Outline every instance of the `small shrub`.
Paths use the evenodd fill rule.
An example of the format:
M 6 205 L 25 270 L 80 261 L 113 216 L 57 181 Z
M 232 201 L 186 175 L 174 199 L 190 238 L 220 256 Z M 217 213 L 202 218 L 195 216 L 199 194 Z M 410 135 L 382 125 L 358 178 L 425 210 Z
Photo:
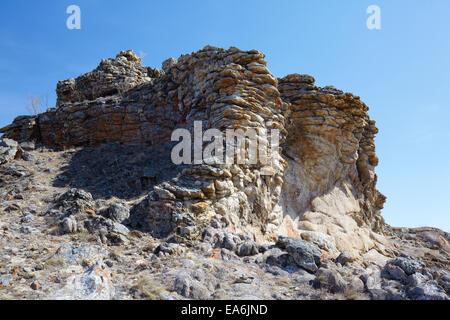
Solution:
M 48 94 L 46 94 L 42 96 L 37 96 L 30 94 L 28 98 L 28 100 L 26 106 L 27 111 L 32 115 L 36 115 L 40 113 L 43 109 L 44 110 L 48 109 Z

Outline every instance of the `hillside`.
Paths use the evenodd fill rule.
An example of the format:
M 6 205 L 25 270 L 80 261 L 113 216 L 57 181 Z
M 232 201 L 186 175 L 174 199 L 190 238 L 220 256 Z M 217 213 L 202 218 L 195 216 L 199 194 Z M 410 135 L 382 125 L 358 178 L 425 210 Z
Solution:
M 0 257 L 0 298 L 39 299 L 415 299 L 448 299 L 450 284 L 449 257 L 449 234 L 434 228 L 411 229 L 391 227 L 384 222 L 382 211 L 386 197 L 377 190 L 375 139 L 378 129 L 368 114 L 369 107 L 357 96 L 331 87 L 318 88 L 310 75 L 292 74 L 280 79 L 275 78 L 266 67 L 265 55 L 257 50 L 224 49 L 208 46 L 200 51 L 164 61 L 160 70 L 142 66 L 139 58 L 131 51 L 120 52 L 115 59 L 104 59 L 96 69 L 75 79 L 60 81 L 56 87 L 57 105 L 36 116 L 21 116 L 0 131 Z M 235 140 L 217 143 L 210 159 L 204 149 L 212 141 L 204 136 L 196 140 L 199 122 L 202 133 L 208 129 L 224 138 L 230 130 L 255 133 L 259 155 L 252 162 L 252 137 L 243 137 L 246 158 L 240 162 L 239 149 L 233 149 L 225 162 L 219 161 L 221 147 L 235 147 Z M 189 134 L 193 141 L 183 152 L 183 159 L 192 152 L 193 161 L 176 164 L 173 155 L 178 141 L 172 141 L 174 132 Z M 262 151 L 260 145 L 277 140 L 276 144 Z M 201 148 L 199 163 L 197 149 Z

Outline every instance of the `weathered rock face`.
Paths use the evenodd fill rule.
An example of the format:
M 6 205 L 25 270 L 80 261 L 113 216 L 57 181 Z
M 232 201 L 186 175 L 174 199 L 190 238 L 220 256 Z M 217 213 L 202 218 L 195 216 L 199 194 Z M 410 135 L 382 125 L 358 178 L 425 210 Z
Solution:
M 120 52 L 115 59 L 106 59 L 102 60 L 99 66 L 93 71 L 83 75 L 76 79 L 70 79 L 58 82 L 56 90 L 58 98 L 56 103 L 57 107 L 69 104 L 93 100 L 102 97 L 106 97 L 118 94 L 122 94 L 126 91 L 144 82 L 150 82 L 152 78 L 159 76 L 160 72 L 150 68 L 141 66 L 141 59 L 134 54 L 131 50 Z
M 309 240 L 320 239 L 327 235 L 332 237 L 330 246 L 342 251 L 354 248 L 366 251 L 381 239 L 371 231 L 382 231 L 384 223 L 380 213 L 386 198 L 376 190 L 377 177 L 373 169 L 379 163 L 375 153 L 374 138 L 377 131 L 374 121 L 370 120 L 367 113 L 368 107 L 356 96 L 330 87 L 320 88 L 314 85 L 314 79 L 306 75 L 293 74 L 279 80 L 279 89 L 283 100 L 291 104 L 286 114 L 288 136 L 282 152 L 289 164 L 285 176 L 281 200 L 286 218 L 284 227 L 286 232 L 294 232 L 292 228 L 300 230 L 299 234 Z
M 276 79 L 271 75 L 265 66 L 264 55 L 255 50 L 246 52 L 233 48 L 227 50 L 207 47 L 197 53 L 181 57 L 178 61 L 172 59 L 164 63 L 165 75 L 153 83 L 152 87 L 161 83 L 166 93 L 160 97 L 171 103 L 175 119 L 171 128 L 166 128 L 163 132 L 171 133 L 171 129 L 183 127 L 192 131 L 195 121 L 203 121 L 203 129 L 215 128 L 223 133 L 228 129 L 241 129 L 254 128 L 263 140 L 264 132 L 274 128 L 281 129 L 284 135 L 284 119 L 281 108 L 283 103 L 279 98 Z M 253 233 L 258 234 L 274 227 L 273 223 L 277 217 L 272 212 L 282 212 L 278 205 L 285 162 L 277 151 L 269 155 L 273 160 L 269 168 L 261 163 L 254 164 L 210 165 L 192 165 L 184 167 L 175 178 L 156 187 L 145 202 L 136 210 L 148 220 L 148 225 L 160 225 L 159 229 L 167 231 L 168 226 L 180 225 L 180 234 L 189 237 L 198 237 L 202 230 L 195 230 L 194 226 L 206 224 L 213 220 L 222 227 L 235 230 L 243 228 Z M 262 176 L 261 170 L 273 172 L 271 176 Z M 166 115 L 165 111 L 155 113 L 156 117 Z M 169 137 L 156 141 L 169 141 Z M 160 96 L 161 90 L 156 90 Z
M 195 121 L 202 121 L 204 130 L 214 128 L 224 133 L 226 129 L 255 129 L 260 140 L 270 139 L 270 129 L 280 129 L 283 150 L 268 150 L 269 165 L 260 161 L 255 164 L 200 164 L 179 166 L 172 178 L 157 184 L 147 198 L 133 208 L 130 216 L 156 233 L 166 234 L 174 230 L 182 238 L 199 238 L 204 226 L 211 225 L 233 231 L 243 231 L 256 237 L 269 238 L 281 234 L 303 238 L 334 254 L 344 251 L 367 251 L 383 242 L 383 237 L 375 232 L 382 232 L 384 224 L 380 214 L 385 198 L 375 188 L 377 179 L 374 170 L 378 160 L 375 154 L 374 139 L 377 130 L 367 113 L 368 107 L 357 97 L 330 87 L 322 88 L 314 86 L 314 80 L 311 76 L 293 74 L 277 81 L 267 68 L 264 54 L 255 50 L 243 51 L 233 48 L 227 50 L 208 46 L 198 52 L 165 61 L 162 71 L 140 66 L 140 60 L 130 51 L 122 52 L 114 59 L 103 60 L 97 69 L 78 78 L 59 82 L 57 87 L 58 99 L 56 107 L 34 117 L 19 117 L 9 126 L 0 130 L 7 137 L 21 141 L 32 140 L 61 149 L 75 146 L 94 147 L 109 143 L 142 144 L 160 151 L 171 145 L 171 134 L 177 127 L 193 131 Z

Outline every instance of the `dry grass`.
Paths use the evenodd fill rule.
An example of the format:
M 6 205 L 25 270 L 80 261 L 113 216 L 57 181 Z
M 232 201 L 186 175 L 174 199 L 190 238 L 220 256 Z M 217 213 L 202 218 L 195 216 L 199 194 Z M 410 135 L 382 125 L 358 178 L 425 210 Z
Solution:
M 27 111 L 32 115 L 36 115 L 40 113 L 42 111 L 48 109 L 48 94 L 44 94 L 43 96 L 39 96 L 30 94 L 28 98 L 28 103 L 27 101 L 26 107 Z
M 57 267 L 61 267 L 65 266 L 65 263 L 62 257 L 58 256 L 54 256 L 45 261 L 44 266 L 45 269 L 53 268 Z
M 337 295 L 338 299 L 351 300 L 370 300 L 368 297 L 361 292 L 359 292 L 351 288 L 347 288 L 342 294 L 339 294 Z
M 290 283 L 289 279 L 281 278 L 282 279 L 278 279 L 273 283 L 275 284 L 282 287 L 285 286 L 289 286 L 291 285 L 291 281 Z
M 142 298 L 150 300 L 160 300 L 160 293 L 166 291 L 150 276 L 152 275 L 143 275 L 138 279 L 137 284 L 130 290 L 134 292 L 136 298 Z

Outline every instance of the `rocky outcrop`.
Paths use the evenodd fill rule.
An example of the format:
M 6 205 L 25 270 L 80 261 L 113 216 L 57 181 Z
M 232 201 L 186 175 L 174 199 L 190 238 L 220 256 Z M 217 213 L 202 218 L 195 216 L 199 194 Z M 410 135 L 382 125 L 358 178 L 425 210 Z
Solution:
M 0 166 L 0 299 L 110 299 L 117 300 L 140 299 L 174 300 L 185 299 L 291 299 L 295 300 L 340 299 L 441 299 L 448 300 L 450 287 L 449 256 L 450 235 L 435 228 L 391 228 L 386 224 L 381 232 L 371 230 L 369 217 L 358 226 L 356 216 L 343 210 L 332 215 L 332 209 L 339 208 L 337 199 L 344 204 L 349 201 L 349 193 L 342 193 L 341 198 L 332 198 L 329 192 L 313 194 L 311 203 L 328 199 L 320 208 L 317 204 L 301 215 L 300 210 L 295 227 L 283 229 L 293 219 L 289 213 L 282 214 L 280 226 L 272 234 L 292 233 L 269 242 L 270 232 L 259 231 L 260 239 L 255 239 L 259 227 L 257 215 L 249 225 L 228 223 L 227 219 L 236 213 L 225 207 L 223 215 L 209 217 L 210 211 L 217 210 L 219 201 L 229 201 L 230 197 L 198 200 L 182 199 L 168 188 L 183 188 L 174 177 L 188 181 L 182 191 L 192 190 L 196 182 L 186 180 L 193 166 L 180 166 L 167 163 L 167 155 L 162 148 L 139 145 L 106 144 L 98 147 L 67 148 L 61 151 L 28 141 L 17 143 L 2 137 L 0 144 L 8 145 L 5 153 L 18 155 Z M 361 250 L 359 244 L 341 241 L 349 238 L 362 242 L 365 232 L 385 237 Z M 364 195 L 354 192 L 359 201 L 365 201 Z M 348 245 L 352 250 L 339 252 Z M 281 206 L 286 195 L 281 193 Z M 316 223 L 311 219 L 307 216 L 319 218 Z M 350 223 L 355 225 L 354 229 L 347 228 Z M 168 211 L 170 207 L 181 211 Z M 202 237 L 196 242 L 198 232 Z M 20 148 L 24 154 L 16 154 Z
M 59 107 L 64 105 L 87 101 L 95 100 L 102 97 L 106 97 L 114 95 L 121 95 L 126 91 L 142 83 L 151 82 L 152 78 L 158 77 L 160 73 L 158 70 L 141 66 L 141 59 L 134 54 L 131 50 L 120 52 L 115 59 L 103 59 L 98 67 L 93 71 L 83 75 L 76 79 L 70 79 L 58 82 L 56 90 L 57 98 L 56 106 Z
M 282 100 L 291 103 L 286 113 L 288 137 L 283 147 L 283 153 L 288 163 L 283 186 L 281 202 L 286 216 L 284 227 L 286 233 L 296 233 L 295 229 L 299 230 L 298 235 L 312 241 L 320 242 L 326 247 L 341 251 L 356 249 L 367 251 L 383 239 L 373 232 L 382 232 L 385 224 L 380 213 L 386 198 L 376 189 L 377 177 L 374 170 L 378 163 L 378 159 L 375 153 L 374 138 L 378 130 L 367 114 L 368 108 L 357 96 L 329 87 L 321 88 L 314 85 L 315 79 L 306 75 L 293 74 L 279 80 L 279 88 Z
M 331 87 L 318 88 L 310 76 L 294 74 L 278 80 L 267 69 L 264 55 L 257 50 L 243 51 L 236 48 L 222 49 L 208 46 L 198 52 L 165 61 L 162 71 L 141 66 L 139 58 L 130 51 L 122 52 L 114 59 L 103 60 L 97 69 L 78 78 L 59 82 L 57 88 L 58 99 L 55 107 L 38 116 L 17 118 L 14 123 L 0 130 L 6 137 L 22 141 L 32 140 L 59 149 L 74 147 L 96 147 L 110 143 L 119 143 L 125 145 L 143 145 L 162 154 L 172 146 L 171 135 L 175 129 L 186 128 L 194 135 L 195 121 L 202 121 L 203 130 L 214 128 L 225 134 L 226 129 L 256 129 L 259 142 L 270 140 L 272 129 L 279 129 L 282 148 L 266 151 L 269 162 L 222 164 L 216 162 L 178 166 L 168 179 L 152 183 L 149 195 L 133 207 L 130 219 L 137 225 L 145 225 L 155 234 L 166 235 L 174 231 L 176 236 L 187 241 L 198 239 L 206 227 L 211 225 L 233 232 L 243 232 L 257 239 L 275 239 L 278 234 L 303 238 L 335 256 L 345 250 L 357 254 L 373 249 L 384 251 L 383 220 L 380 214 L 385 198 L 376 189 L 377 178 L 374 169 L 378 162 L 375 152 L 374 139 L 377 129 L 367 113 L 368 108 L 358 97 Z M 167 153 L 166 162 L 171 161 Z

